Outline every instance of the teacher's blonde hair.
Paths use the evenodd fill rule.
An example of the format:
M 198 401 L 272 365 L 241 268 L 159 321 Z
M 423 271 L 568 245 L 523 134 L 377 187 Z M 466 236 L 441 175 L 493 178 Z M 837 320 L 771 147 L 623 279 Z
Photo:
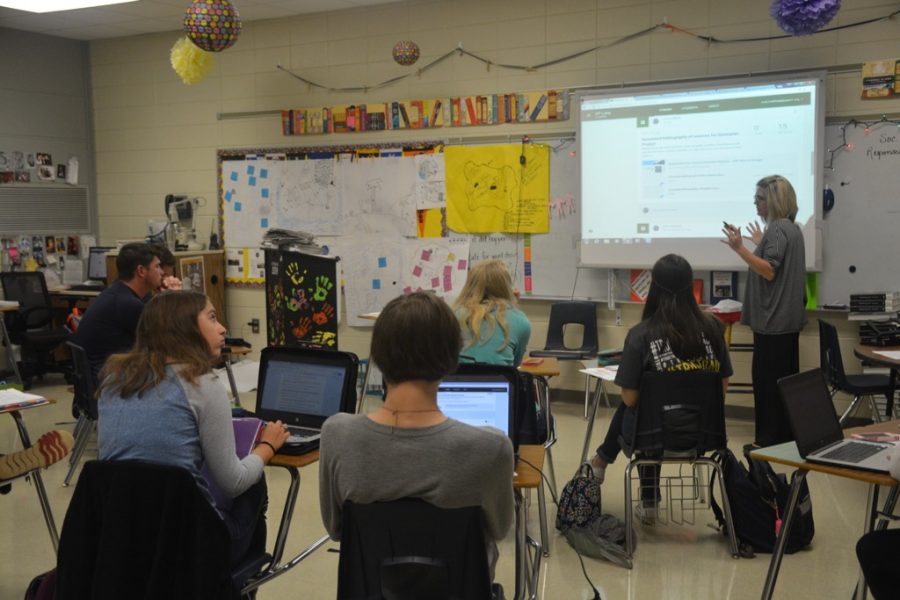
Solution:
M 756 185 L 762 192 L 767 202 L 767 213 L 766 222 L 770 223 L 778 219 L 785 218 L 793 222 L 796 217 L 798 210 L 795 190 L 787 179 L 779 175 L 773 175 L 760 179 Z

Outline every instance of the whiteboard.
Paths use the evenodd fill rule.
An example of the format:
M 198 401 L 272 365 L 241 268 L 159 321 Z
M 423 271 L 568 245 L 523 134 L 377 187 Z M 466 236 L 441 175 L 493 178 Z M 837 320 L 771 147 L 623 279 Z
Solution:
M 844 149 L 834 154 L 833 170 L 825 169 L 825 183 L 835 195 L 834 208 L 824 216 L 823 267 L 819 285 L 819 303 L 840 302 L 849 303 L 850 293 L 893 291 L 900 289 L 898 242 L 900 235 L 900 128 L 889 122 L 872 127 L 868 134 L 862 126 L 851 125 L 846 128 L 847 142 L 853 145 L 853 150 Z M 841 124 L 826 126 L 826 150 L 842 145 Z

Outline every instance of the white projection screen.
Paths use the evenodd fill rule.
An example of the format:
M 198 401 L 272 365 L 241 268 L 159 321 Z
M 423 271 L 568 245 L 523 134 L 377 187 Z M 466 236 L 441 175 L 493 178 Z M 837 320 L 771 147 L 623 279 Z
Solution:
M 749 222 L 757 219 L 753 199 L 757 180 L 776 173 L 789 179 L 796 190 L 799 210 L 796 220 L 804 232 L 807 270 L 821 271 L 821 206 L 824 157 L 824 72 L 805 72 L 786 75 L 732 78 L 608 91 L 585 91 L 576 96 L 580 166 L 581 228 L 580 265 L 610 268 L 648 268 L 662 255 L 673 252 L 685 256 L 696 270 L 745 270 L 747 265 L 722 242 L 722 221 L 741 226 L 745 234 Z

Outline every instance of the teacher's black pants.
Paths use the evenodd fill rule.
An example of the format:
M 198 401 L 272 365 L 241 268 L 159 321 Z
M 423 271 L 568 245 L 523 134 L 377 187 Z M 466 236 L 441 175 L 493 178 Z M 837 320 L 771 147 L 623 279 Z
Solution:
M 799 332 L 791 333 L 771 335 L 754 333 L 754 343 L 752 365 L 752 378 L 754 397 L 755 421 L 755 443 L 762 447 L 769 446 L 793 440 L 793 435 L 777 385 L 777 379 L 799 372 Z
M 894 599 L 900 592 L 900 543 L 900 529 L 889 529 L 891 530 L 873 531 L 861 537 L 856 548 L 858 559 L 870 590 L 876 600 Z

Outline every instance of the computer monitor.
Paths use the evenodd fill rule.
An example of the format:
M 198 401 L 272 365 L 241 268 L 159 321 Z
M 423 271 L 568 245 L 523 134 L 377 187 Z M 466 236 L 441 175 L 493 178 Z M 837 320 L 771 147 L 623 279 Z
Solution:
M 93 246 L 89 248 L 89 258 L 87 279 L 94 281 L 106 282 L 107 275 L 106 262 L 106 253 L 114 249 L 110 247 Z

